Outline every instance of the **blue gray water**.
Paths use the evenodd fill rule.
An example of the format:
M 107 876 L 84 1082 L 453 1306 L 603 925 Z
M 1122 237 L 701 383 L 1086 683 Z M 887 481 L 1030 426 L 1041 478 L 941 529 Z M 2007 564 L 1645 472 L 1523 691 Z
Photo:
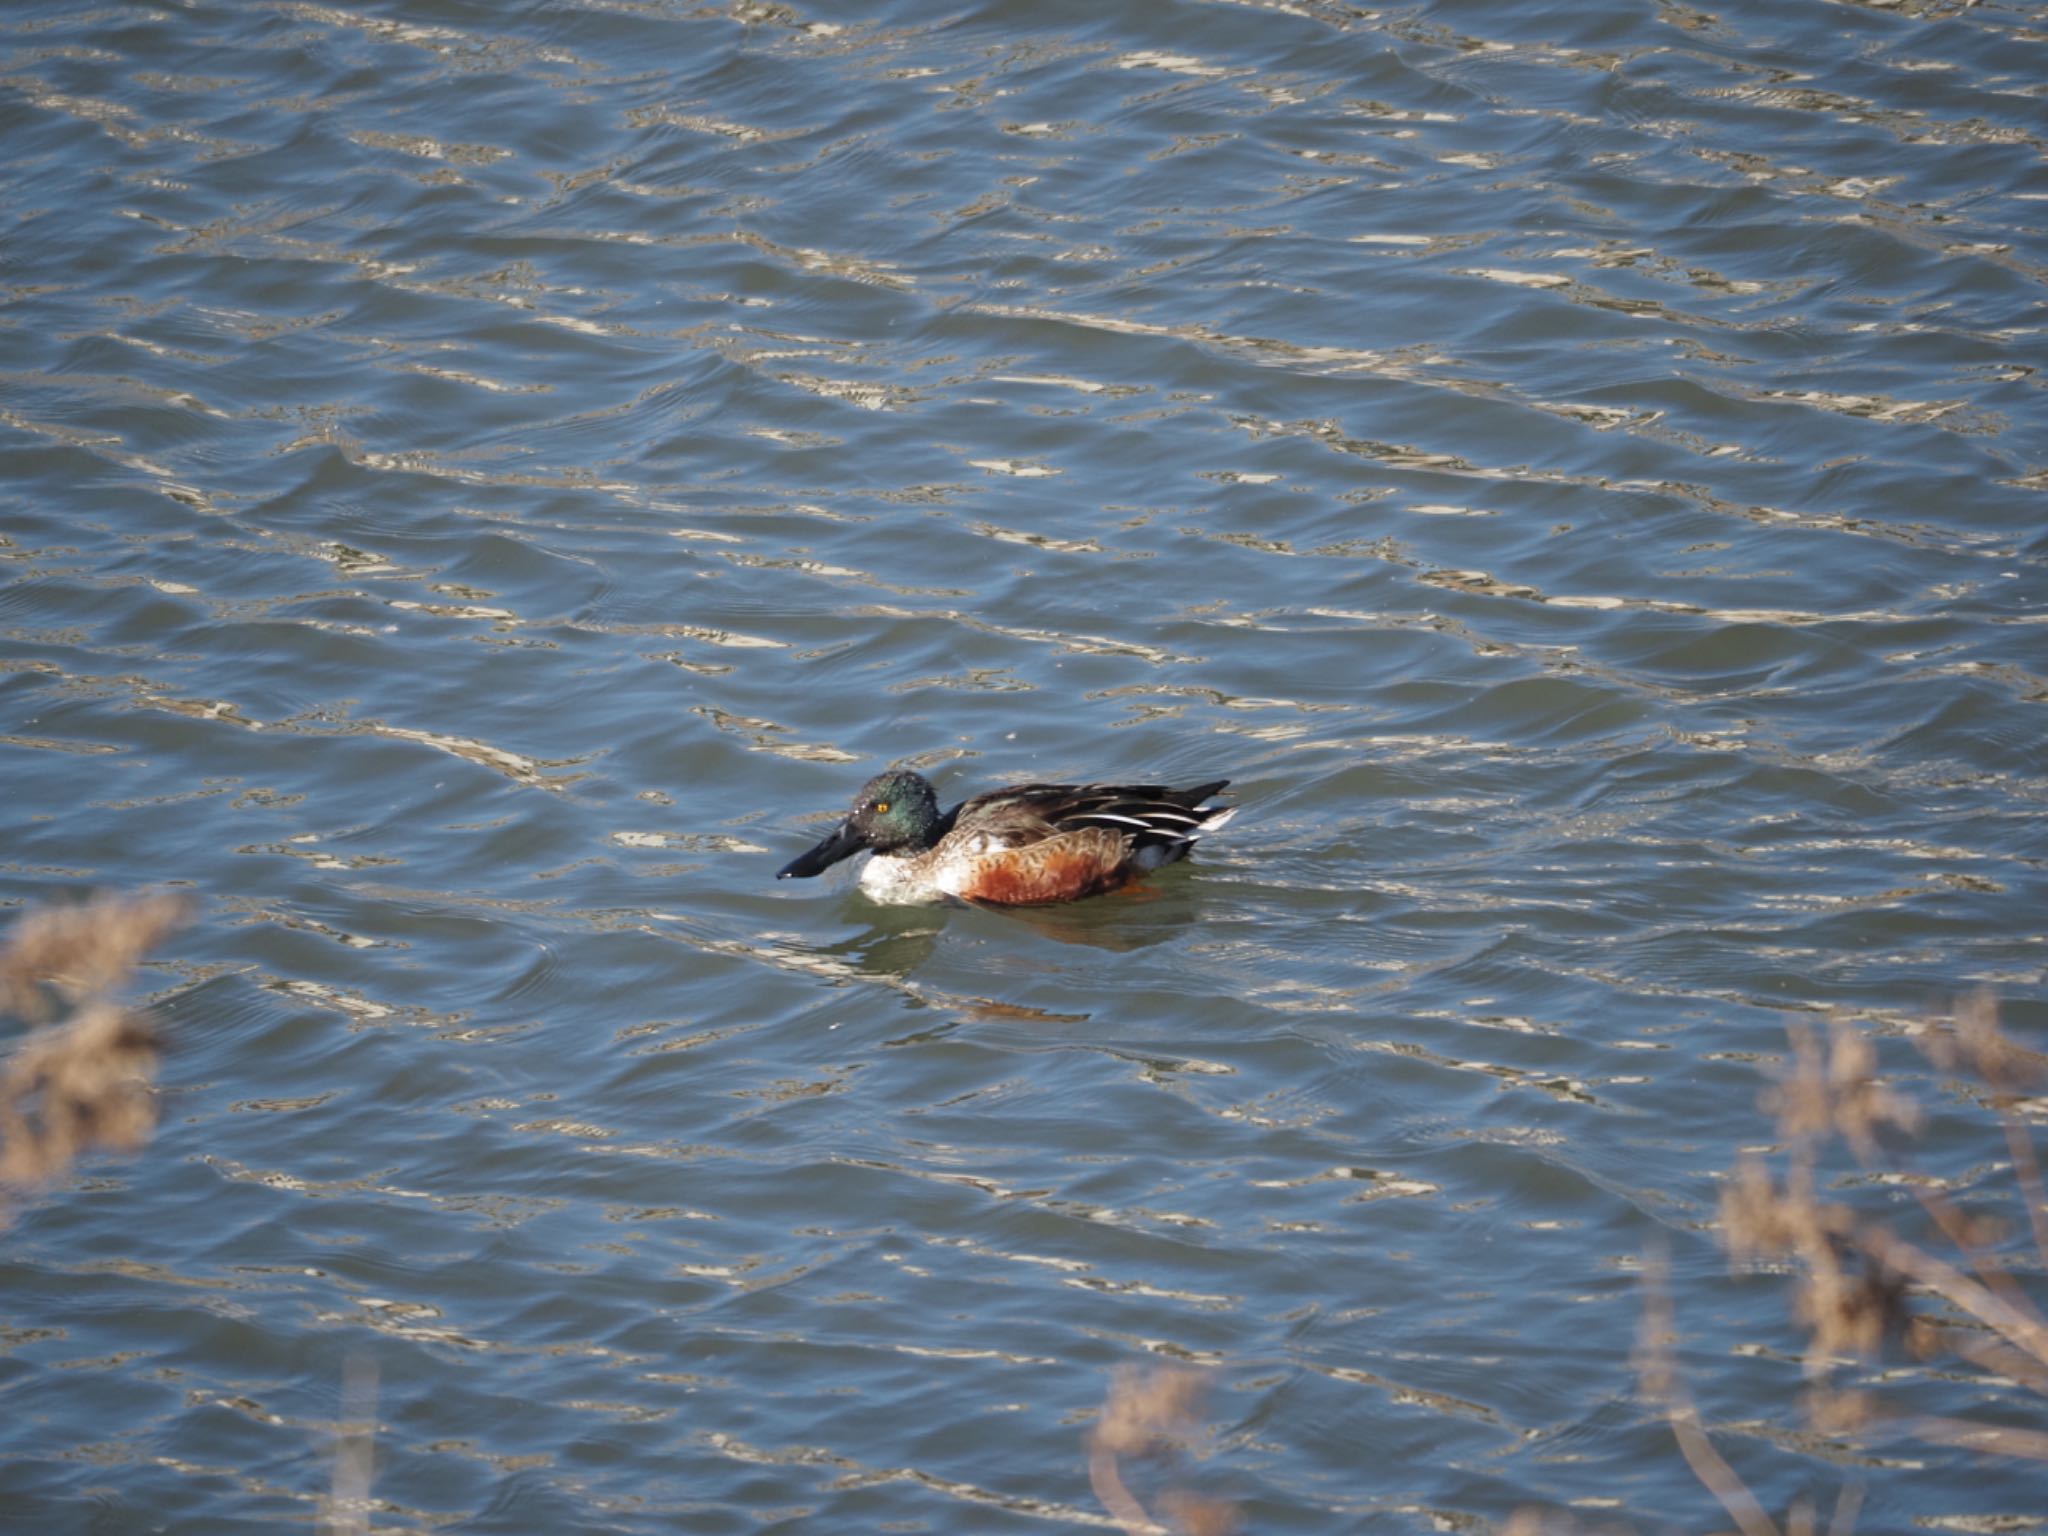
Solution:
M 1132 1472 L 1237 1504 L 1247 1532 L 1486 1530 L 1527 1504 L 1651 1532 L 1723 1524 L 1631 1367 L 1644 1254 L 1666 1247 L 1688 1381 L 1724 1451 L 1773 1512 L 1861 1481 L 1864 1530 L 2038 1528 L 2039 1475 L 1892 1432 L 1810 1434 L 1783 1278 L 1730 1274 L 1711 1231 L 1720 1176 L 1772 1130 L 1755 1099 L 1793 1018 L 1846 1009 L 1878 1034 L 1885 1070 L 1935 1106 L 1916 1164 L 1970 1193 L 2009 1188 L 2004 1145 L 1902 1038 L 1966 987 L 1996 987 L 2020 1036 L 2044 1042 L 2048 822 L 2048 30 L 2030 3 L 895 4 L 427 3 L 16 4 L 0 15 L 0 877 L 11 908 L 94 889 L 192 888 L 206 905 L 142 978 L 172 1038 L 155 1144 L 44 1191 L 0 1234 L 0 1527 L 33 1532 L 276 1531 L 332 1516 L 338 1427 L 365 1418 L 375 1530 L 993 1532 L 1111 1529 L 1082 1444 L 1117 1367 L 1181 1362 L 1207 1371 L 1206 1428 L 1177 1465 Z M 1234 780 L 1236 822 L 1140 894 L 1025 915 L 874 908 L 850 880 L 773 881 L 869 773 L 905 760 L 957 797 L 1020 779 Z M 1869 1367 L 1920 1406 L 2039 1424 L 2039 1406 L 1904 1357 Z

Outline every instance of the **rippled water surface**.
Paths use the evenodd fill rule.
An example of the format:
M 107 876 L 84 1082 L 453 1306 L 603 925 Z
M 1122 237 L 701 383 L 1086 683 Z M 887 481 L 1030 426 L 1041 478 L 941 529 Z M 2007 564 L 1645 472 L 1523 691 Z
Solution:
M 1487 1530 L 1527 1503 L 1649 1531 L 1725 1525 L 1631 1366 L 1644 1253 L 1666 1246 L 1689 1383 L 1718 1442 L 1770 1511 L 1861 1482 L 1864 1530 L 2033 1528 L 2039 1475 L 1892 1432 L 1809 1433 L 1783 1279 L 1730 1273 L 1711 1228 L 1723 1173 L 1773 1132 L 1755 1097 L 1793 1016 L 1845 1008 L 1874 1029 L 1886 1071 L 1935 1107 L 1916 1165 L 1967 1190 L 2009 1187 L 2006 1146 L 1902 1039 L 1965 987 L 1997 988 L 2018 1036 L 2043 1044 L 2048 836 L 2048 25 L 2009 3 L 1137 4 L 243 3 L 39 4 L 0 13 L 0 702 L 6 902 L 181 883 L 205 904 L 143 980 L 172 1040 L 155 1143 L 42 1192 L 0 1237 L 0 1525 L 33 1531 L 277 1530 L 332 1515 L 338 1426 L 366 1419 L 377 1530 L 942 1532 L 1114 1529 L 1083 1444 L 1119 1365 L 1209 1367 L 1203 1426 L 1177 1464 L 1129 1474 L 1235 1504 L 1247 1532 Z M 849 878 L 773 880 L 872 771 L 906 760 L 955 798 L 1020 779 L 1234 780 L 1235 823 L 1142 892 L 1028 914 L 873 907 Z M 2040 1426 L 2039 1404 L 1900 1357 L 1880 1369 L 1922 1406 Z

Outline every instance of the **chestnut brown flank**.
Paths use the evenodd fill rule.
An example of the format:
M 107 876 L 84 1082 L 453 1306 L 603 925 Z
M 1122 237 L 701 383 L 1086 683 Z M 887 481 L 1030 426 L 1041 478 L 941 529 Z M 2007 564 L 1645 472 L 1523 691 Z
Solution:
M 1128 839 L 1104 829 L 1092 828 L 1068 833 L 1022 849 L 997 852 L 973 861 L 971 877 L 959 894 L 967 900 L 1007 905 L 1041 904 L 1074 900 L 1124 884 Z

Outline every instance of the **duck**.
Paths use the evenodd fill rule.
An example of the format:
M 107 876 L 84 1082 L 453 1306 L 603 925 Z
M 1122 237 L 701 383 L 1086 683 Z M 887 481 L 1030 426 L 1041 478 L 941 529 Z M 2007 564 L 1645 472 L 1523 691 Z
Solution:
M 907 905 L 955 902 L 994 908 L 1070 902 L 1112 891 L 1188 854 L 1198 837 L 1229 822 L 1237 806 L 1204 804 L 1231 782 L 1224 778 L 1189 788 L 1108 784 L 1023 784 L 979 794 L 942 813 L 931 782 L 915 771 L 895 767 L 870 779 L 857 794 L 852 809 L 832 832 L 780 870 L 777 879 L 810 878 L 864 849 L 872 854 L 860 872 L 859 888 L 877 903 Z

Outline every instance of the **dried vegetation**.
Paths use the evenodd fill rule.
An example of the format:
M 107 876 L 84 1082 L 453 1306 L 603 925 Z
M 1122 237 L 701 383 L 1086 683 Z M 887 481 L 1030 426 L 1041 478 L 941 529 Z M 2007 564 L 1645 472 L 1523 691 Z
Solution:
M 1966 1097 L 1999 1121 L 2024 1222 L 2017 1229 L 2001 1214 L 1964 1210 L 1937 1180 L 1907 1168 L 1887 1148 L 1922 1124 L 1921 1107 L 1881 1082 L 1870 1038 L 1838 1020 L 1825 1037 L 1805 1026 L 1792 1028 L 1793 1067 L 1766 1100 L 1776 1111 L 1783 1149 L 1781 1172 L 1760 1157 L 1745 1158 L 1722 1197 L 1723 1238 L 1734 1263 L 1793 1263 L 1796 1273 L 1795 1315 L 1806 1332 L 1807 1409 L 1816 1427 L 1835 1434 L 1880 1425 L 1928 1440 L 2006 1456 L 2048 1461 L 2048 1434 L 2017 1425 L 1935 1417 L 1838 1383 L 1853 1363 L 1898 1347 L 1922 1362 L 1943 1358 L 1972 1366 L 1986 1386 L 2013 1381 L 2048 1401 L 2048 1325 L 2039 1309 L 2040 1276 L 2048 1270 L 2048 1224 L 2039 1159 L 2019 1111 L 2043 1080 L 2046 1063 L 2002 1034 L 1996 1000 L 1979 994 L 1960 1005 L 1951 1021 L 1922 1033 L 1919 1044 L 1938 1068 L 1970 1083 Z M 1903 1235 L 1890 1221 L 1821 1195 L 1816 1170 L 1832 1142 L 1847 1150 L 1866 1182 L 1907 1188 L 1923 1216 L 1917 1236 Z
M 0 1008 L 29 1026 L 0 1067 L 0 1195 L 26 1193 L 63 1176 L 81 1157 L 97 1149 L 132 1151 L 147 1143 L 156 1123 L 152 1086 L 162 1047 L 152 1020 L 115 1000 L 142 955 L 187 919 L 190 903 L 176 896 L 105 897 L 78 905 L 40 909 L 18 919 L 0 951 Z
M 1793 1315 L 1806 1334 L 1804 1410 L 1814 1430 L 1833 1436 L 1892 1433 L 2005 1458 L 2048 1461 L 2048 1433 L 2021 1424 L 1923 1413 L 1900 1399 L 1840 1384 L 1861 1363 L 1899 1351 L 1919 1362 L 1944 1361 L 1949 1381 L 1976 1380 L 2010 1421 L 2013 1387 L 2034 1395 L 2033 1408 L 2048 1411 L 2048 1326 L 2039 1307 L 2048 1265 L 2048 1214 L 2039 1159 L 2021 1112 L 2041 1106 L 2032 1095 L 2048 1077 L 2048 1061 L 2002 1033 L 1996 999 L 1978 993 L 1920 1033 L 1922 1052 L 1959 1084 L 1958 1102 L 1974 1103 L 1998 1121 L 2024 1224 L 1961 1207 L 1937 1178 L 1913 1170 L 1893 1151 L 1922 1127 L 1923 1108 L 1881 1079 L 1871 1038 L 1839 1018 L 1824 1033 L 1804 1024 L 1791 1025 L 1790 1067 L 1762 1096 L 1779 1130 L 1776 1156 L 1746 1155 L 1723 1190 L 1721 1236 L 1734 1266 L 1789 1267 L 1794 1277 Z M 1676 1327 L 1661 1260 L 1650 1264 L 1638 1364 L 1645 1395 L 1662 1407 L 1687 1462 L 1745 1536 L 1816 1532 L 1820 1518 L 1812 1507 L 1797 1507 L 1780 1526 L 1713 1445 L 1675 1362 Z M 1848 1174 L 1831 1186 L 1909 1190 L 1921 1216 L 1909 1237 L 1894 1223 L 1913 1209 L 1891 1202 L 1877 1215 L 1823 1193 L 1822 1168 L 1839 1166 Z M 1826 1527 L 1833 1534 L 1853 1530 L 1862 1494 L 1845 1486 Z M 1526 1511 L 1510 1527 L 1525 1536 L 1554 1526 Z
M 1204 1430 L 1199 1406 L 1207 1383 L 1203 1373 L 1178 1367 L 1147 1371 L 1119 1370 L 1088 1440 L 1090 1481 L 1096 1494 L 1127 1536 L 1164 1536 L 1171 1531 L 1190 1536 L 1228 1536 L 1237 1529 L 1235 1506 L 1170 1486 L 1154 1498 L 1157 1520 L 1131 1491 L 1124 1477 L 1124 1464 L 1141 1458 L 1164 1464 L 1173 1482 L 1181 1447 Z

